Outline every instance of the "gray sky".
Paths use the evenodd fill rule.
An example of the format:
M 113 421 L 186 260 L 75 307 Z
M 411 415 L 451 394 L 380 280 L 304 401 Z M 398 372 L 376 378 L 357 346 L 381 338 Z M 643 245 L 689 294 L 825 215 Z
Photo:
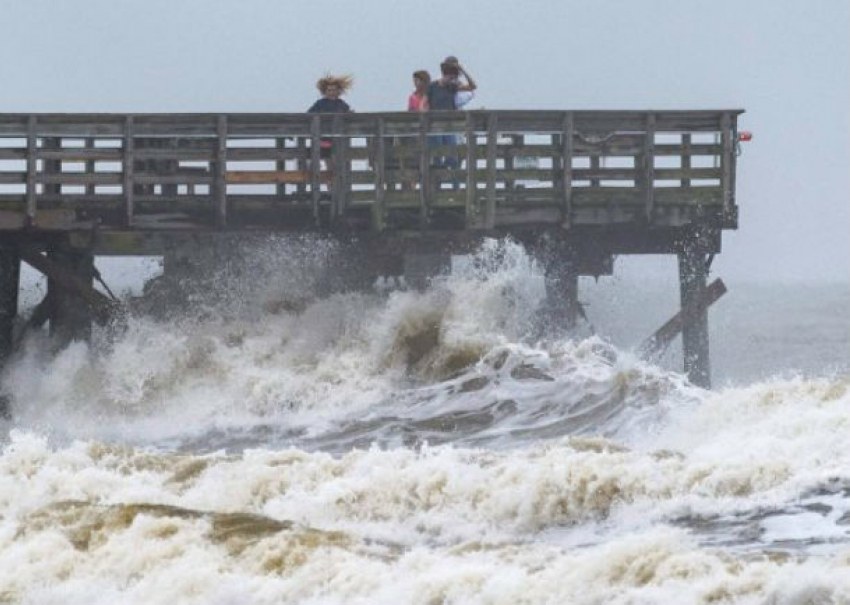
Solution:
M 474 107 L 545 109 L 745 108 L 740 127 L 755 132 L 739 161 L 738 196 L 741 229 L 724 236 L 724 252 L 715 263 L 716 273 L 736 279 L 805 280 L 850 280 L 849 202 L 850 142 L 850 3 L 845 0 L 554 0 L 424 1 L 253 0 L 0 0 L 3 28 L 0 38 L 0 112 L 91 112 L 300 111 L 315 99 L 314 81 L 326 70 L 355 74 L 356 84 L 347 100 L 359 111 L 404 109 L 412 70 L 424 68 L 436 73 L 441 57 L 456 53 L 481 85 Z

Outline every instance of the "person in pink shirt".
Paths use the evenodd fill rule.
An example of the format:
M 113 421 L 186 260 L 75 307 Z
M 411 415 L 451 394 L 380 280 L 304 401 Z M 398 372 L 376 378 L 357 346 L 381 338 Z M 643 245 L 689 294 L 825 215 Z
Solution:
M 429 73 L 424 70 L 419 70 L 413 73 L 413 81 L 415 89 L 408 99 L 408 111 L 428 111 L 428 103 L 427 94 L 431 79 Z

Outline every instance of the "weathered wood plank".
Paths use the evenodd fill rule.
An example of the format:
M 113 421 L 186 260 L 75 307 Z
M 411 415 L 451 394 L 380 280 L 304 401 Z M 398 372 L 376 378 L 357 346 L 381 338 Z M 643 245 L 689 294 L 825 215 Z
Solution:
M 573 171 L 572 162 L 574 150 L 574 116 L 572 112 L 566 112 L 563 118 L 561 131 L 562 143 L 562 177 L 561 186 L 563 198 L 562 201 L 562 223 L 565 227 L 569 227 L 572 222 L 572 189 Z
M 37 207 L 37 192 L 36 188 L 37 158 L 36 119 L 35 115 L 30 115 L 27 124 L 27 169 L 26 186 L 27 208 L 27 222 L 31 225 L 35 223 Z
M 373 230 L 377 232 L 383 231 L 385 226 L 385 202 L 386 192 L 385 188 L 386 184 L 385 176 L 386 150 L 385 124 L 384 119 L 379 117 L 377 125 L 378 138 L 376 144 L 375 197 L 375 202 L 372 207 L 372 222 Z
M 466 227 L 470 228 L 475 226 L 477 222 L 478 210 L 476 176 L 477 165 L 476 142 L 476 136 L 474 128 L 474 121 L 471 114 L 467 114 L 466 119 L 465 133 L 466 141 L 466 173 L 467 177 L 466 182 L 465 217 Z
M 484 224 L 486 229 L 492 229 L 495 224 L 496 202 L 496 174 L 497 170 L 496 161 L 496 151 L 499 123 L 499 114 L 494 112 L 490 114 L 487 130 L 487 179 L 486 198 L 485 217 Z
M 122 186 L 124 198 L 124 219 L 125 225 L 129 228 L 133 227 L 134 204 L 134 178 L 135 158 L 134 119 L 132 115 L 128 115 L 125 120 L 124 129 L 123 154 L 123 173 Z
M 100 148 L 69 148 L 65 147 L 60 149 L 47 149 L 43 148 L 39 150 L 39 157 L 44 160 L 54 160 L 68 162 L 109 161 L 120 162 L 122 158 L 122 151 L 120 148 L 116 149 Z M 94 140 L 90 138 L 86 140 Z
M 427 134 L 429 127 L 429 122 L 430 114 L 419 112 L 419 129 L 418 133 L 419 155 L 419 195 L 420 211 L 419 222 L 422 229 L 427 227 L 429 220 L 429 205 L 431 193 L 431 179 L 430 170 L 431 156 Z
M 677 313 L 639 346 L 638 352 L 641 357 L 652 359 L 661 353 L 682 331 L 689 318 L 694 316 L 710 306 L 726 293 L 727 289 L 723 281 L 718 278 L 703 290 L 698 298 L 692 300 L 690 305 L 682 309 Z
M 263 147 L 256 148 L 244 147 L 228 147 L 228 160 L 232 162 L 235 161 L 274 161 L 278 162 L 287 160 L 304 159 L 309 158 L 309 150 L 303 148 L 281 147 L 276 149 Z M 284 139 L 280 138 L 278 143 L 283 145 Z
M 174 173 L 166 175 L 148 172 L 135 172 L 133 178 L 134 183 L 140 185 L 202 185 L 206 184 L 215 185 L 217 176 L 208 172 L 204 169 L 195 170 L 185 169 L 180 169 Z
M 235 171 L 231 171 L 226 172 L 225 179 L 228 184 L 298 184 L 309 183 L 312 177 L 311 172 L 294 170 Z M 319 174 L 320 182 L 330 183 L 332 173 L 328 171 L 321 171 Z
M 652 222 L 654 207 L 654 203 L 655 180 L 656 176 L 655 171 L 655 137 L 656 117 L 652 114 L 648 114 L 646 120 L 645 142 L 644 155 L 644 173 L 643 177 L 645 200 L 645 217 L 648 222 Z
M 331 187 L 332 209 L 332 220 L 334 221 L 341 216 L 344 210 L 344 197 L 343 186 L 344 180 L 342 174 L 344 166 L 343 148 L 339 141 L 335 141 L 331 153 L 332 161 L 333 183 Z M 342 127 L 342 114 L 333 114 L 333 132 L 336 133 L 340 131 Z
M 721 168 L 722 172 L 721 179 L 721 187 L 723 191 L 724 208 L 728 209 L 731 205 L 733 196 L 731 185 L 731 181 L 734 146 L 731 123 L 731 118 L 728 113 L 724 113 L 722 119 L 722 129 L 721 140 L 723 148 L 723 153 L 721 157 Z
M 96 169 L 96 163 L 94 159 L 90 158 L 85 160 L 84 165 L 86 173 L 93 173 Z M 84 151 L 95 151 L 94 146 L 94 138 L 89 137 L 84 140 Z M 86 185 L 86 193 L 90 195 L 94 194 L 95 189 L 95 185 Z M 116 160 L 112 160 L 118 162 L 122 161 L 123 153 L 121 153 Z
M 314 221 L 318 225 L 320 218 L 319 212 L 320 200 L 320 175 L 321 165 L 320 154 L 320 117 L 314 114 L 311 119 L 311 126 L 310 173 L 311 199 Z
M 28 174 L 25 172 L 0 172 L 0 184 L 23 184 L 28 183 Z
M 0 160 L 27 160 L 27 152 L 26 148 L 0 148 Z
M 82 173 L 63 172 L 49 173 L 41 172 L 36 175 L 36 182 L 41 184 L 50 185 L 120 185 L 123 181 L 123 175 L 119 172 L 108 173 L 104 172 L 94 173 Z M 46 194 L 59 192 L 54 190 L 45 190 Z M 156 177 L 158 182 L 160 177 Z
M 213 189 L 213 193 L 215 208 L 216 225 L 220 228 L 224 228 L 227 224 L 227 186 L 225 175 L 227 168 L 227 145 L 228 129 L 227 116 L 223 115 L 218 115 L 216 122 L 216 157 L 214 174 L 215 178 Z

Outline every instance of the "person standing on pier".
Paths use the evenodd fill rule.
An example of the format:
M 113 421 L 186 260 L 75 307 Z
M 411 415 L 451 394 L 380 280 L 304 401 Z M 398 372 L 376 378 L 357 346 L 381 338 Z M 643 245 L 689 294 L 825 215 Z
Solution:
M 476 83 L 454 57 L 448 57 L 455 60 L 441 62 L 441 78 L 431 83 L 428 89 L 427 99 L 429 110 L 452 111 L 457 109 L 456 96 L 458 92 L 474 91 L 477 87 Z M 450 134 L 445 135 L 436 135 L 429 138 L 429 145 L 434 146 L 457 146 L 457 136 Z M 456 154 L 437 157 L 435 165 L 439 167 L 457 168 L 459 164 Z M 461 73 L 466 81 L 462 83 L 459 78 Z
M 477 87 L 474 82 L 469 76 L 460 66 L 458 58 L 450 55 L 444 59 L 444 63 L 447 63 L 457 65 L 460 71 L 462 71 L 471 87 L 469 90 L 463 90 L 459 88 L 458 92 L 455 95 L 455 109 L 460 110 L 465 108 L 475 97 L 475 90 Z
M 353 111 L 347 103 L 343 100 L 340 97 L 348 92 L 353 83 L 353 77 L 349 75 L 339 76 L 335 76 L 328 74 L 317 81 L 317 88 L 322 96 L 308 109 L 308 113 L 347 113 Z
M 353 83 L 352 75 L 336 76 L 327 74 L 318 80 L 316 86 L 322 96 L 308 109 L 308 113 L 348 113 L 353 111 L 349 105 L 340 97 L 348 92 Z M 326 161 L 329 173 L 333 173 L 334 168 L 332 159 L 333 149 L 333 142 L 331 138 L 323 137 L 320 141 L 320 158 Z
M 414 90 L 409 97 L 408 102 L 408 111 L 426 111 L 429 109 L 427 96 L 431 80 L 430 75 L 427 70 L 417 70 L 413 75 Z

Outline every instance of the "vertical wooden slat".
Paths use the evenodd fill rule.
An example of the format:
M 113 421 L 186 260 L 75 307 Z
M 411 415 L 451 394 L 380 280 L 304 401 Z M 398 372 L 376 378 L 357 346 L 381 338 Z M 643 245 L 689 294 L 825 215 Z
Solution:
M 654 169 L 655 127 L 655 115 L 651 113 L 647 115 L 646 126 L 644 152 L 644 175 L 645 197 L 645 217 L 648 222 L 652 221 L 654 209 Z
M 31 226 L 35 224 L 37 205 L 36 173 L 37 169 L 37 149 L 36 126 L 36 116 L 30 115 L 28 119 L 27 134 L 27 166 L 26 189 L 26 201 L 27 213 L 26 220 L 27 224 Z
M 88 174 L 94 174 L 96 169 L 96 164 L 94 160 L 89 160 L 85 162 L 85 172 Z M 84 147 L 88 150 L 94 149 L 94 138 L 88 136 L 84 141 Z M 95 194 L 95 185 L 90 184 L 85 187 L 86 195 L 90 196 Z
M 385 166 L 386 160 L 385 123 L 383 118 L 378 118 L 377 123 L 377 137 L 375 165 L 375 199 L 372 210 L 373 229 L 378 232 L 383 231 L 385 222 L 384 220 L 385 212 Z
M 692 137 L 690 133 L 682 133 L 682 144 L 681 167 L 682 171 L 685 173 L 689 172 L 692 166 L 691 157 L 691 143 Z M 681 186 L 686 189 L 691 187 L 691 178 L 683 178 L 681 181 Z
M 42 169 L 41 171 L 43 175 L 56 175 L 61 172 L 61 160 L 49 159 L 42 159 Z M 46 150 L 57 151 L 61 149 L 61 138 L 57 137 L 45 137 L 42 137 L 41 149 Z M 61 183 L 43 183 L 42 188 L 43 194 L 51 196 L 59 196 L 62 191 L 62 187 Z
M 219 115 L 217 118 L 216 160 L 214 196 L 216 223 L 219 228 L 224 228 L 227 224 L 227 211 L 226 178 L 225 178 L 227 159 L 227 115 Z
M 332 216 L 335 218 L 342 216 L 344 212 L 344 168 L 343 164 L 345 163 L 343 145 L 343 141 L 341 137 L 335 136 L 333 140 L 332 161 L 333 168 L 332 203 Z M 341 132 L 342 114 L 334 114 L 332 126 L 334 135 L 338 135 Z
M 508 135 L 511 141 L 510 146 L 510 151 L 506 156 L 504 160 L 504 169 L 511 172 L 514 168 L 514 153 L 522 144 L 524 137 L 521 135 L 512 135 Z M 509 198 L 515 187 L 515 180 L 505 178 L 505 194 L 506 198 Z
M 590 168 L 591 172 L 598 172 L 600 165 L 600 156 L 598 150 L 594 150 L 593 155 L 590 156 Z M 600 183 L 600 178 L 593 176 L 590 180 L 590 186 L 594 188 L 599 187 Z
M 313 217 L 317 225 L 319 221 L 320 189 L 320 138 L 319 134 L 320 130 L 320 115 L 314 114 L 311 119 L 311 154 L 310 169 L 311 197 Z
M 431 189 L 430 182 L 430 151 L 428 138 L 429 118 L 427 113 L 420 113 L 419 134 L 418 138 L 420 149 L 420 188 L 419 192 L 420 204 L 420 227 L 424 229 L 427 226 L 429 217 L 429 198 Z
M 279 200 L 281 200 L 285 197 L 286 185 L 282 183 L 278 183 L 276 187 L 276 193 Z M 275 147 L 280 152 L 285 149 L 285 139 L 278 135 L 275 139 Z M 285 171 L 285 161 L 282 159 L 278 159 L 276 163 L 276 171 Z
M 573 150 L 574 128 L 574 116 L 573 112 L 566 112 L 563 118 L 562 125 L 562 159 L 563 171 L 562 180 L 563 198 L 561 207 L 562 209 L 562 218 L 565 226 L 571 225 L 572 217 L 572 166 Z
M 492 112 L 488 121 L 487 146 L 487 185 L 485 219 L 485 228 L 489 229 L 493 229 L 495 225 L 496 195 L 496 162 L 497 148 L 498 126 L 498 113 Z
M 734 146 L 730 116 L 727 112 L 722 114 L 721 125 L 722 131 L 721 136 L 723 152 L 721 160 L 721 187 L 723 194 L 723 200 L 724 212 L 729 212 L 732 204 L 732 192 L 731 188 L 732 182 L 732 173 L 731 169 L 733 160 Z
M 467 228 L 471 227 L 476 223 L 477 208 L 476 171 L 477 165 L 476 142 L 476 138 L 474 130 L 474 119 L 472 114 L 467 111 L 465 132 L 467 148 L 466 159 L 466 205 L 465 212 Z
M 134 136 L 134 120 L 132 115 L 128 115 L 125 119 L 124 128 L 123 153 L 123 175 L 122 186 L 125 204 L 124 213 L 124 222 L 127 227 L 132 227 L 133 223 L 134 207 L 134 169 L 135 165 L 134 158 L 135 147 Z

